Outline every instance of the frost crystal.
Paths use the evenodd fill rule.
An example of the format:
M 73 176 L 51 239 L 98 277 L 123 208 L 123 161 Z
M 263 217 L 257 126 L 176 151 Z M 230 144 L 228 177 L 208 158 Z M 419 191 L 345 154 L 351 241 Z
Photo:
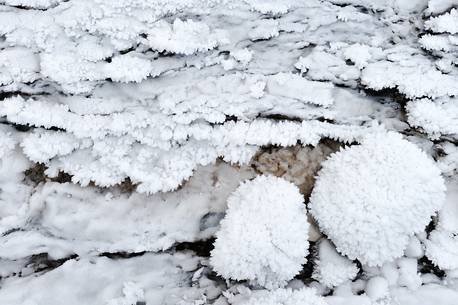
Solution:
M 216 271 L 225 278 L 237 280 L 247 280 L 268 288 L 283 286 L 300 271 L 308 253 L 308 234 L 309 224 L 307 220 L 303 196 L 299 192 L 298 188 L 284 179 L 271 176 L 260 176 L 244 183 L 228 198 L 228 209 L 225 217 L 221 223 L 221 228 L 217 233 L 210 261 Z
M 441 135 L 451 135 L 458 136 L 458 98 L 448 98 L 444 99 L 438 99 L 433 101 L 428 99 L 415 100 L 408 103 L 406 108 L 408 113 L 408 119 L 411 126 L 420 127 L 433 138 L 437 138 Z
M 386 134 L 380 133 L 364 140 L 362 144 L 344 149 L 334 154 L 322 164 L 323 168 L 319 173 L 310 201 L 311 213 L 318 222 L 320 227 L 336 245 L 338 251 L 352 259 L 358 259 L 363 263 L 371 266 L 380 265 L 401 256 L 409 241 L 409 236 L 424 229 L 431 217 L 443 204 L 445 186 L 439 170 L 427 156 L 413 144 L 402 139 L 401 135 L 391 132 Z

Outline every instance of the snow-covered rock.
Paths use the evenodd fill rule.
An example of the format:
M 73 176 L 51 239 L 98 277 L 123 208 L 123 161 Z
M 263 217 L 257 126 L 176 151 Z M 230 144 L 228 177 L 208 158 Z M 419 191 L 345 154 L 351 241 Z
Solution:
M 58 268 L 41 274 L 9 278 L 2 280 L 2 289 L 0 289 L 0 299 L 3 303 L 11 305 L 34 304 L 61 305 L 64 299 L 66 304 L 73 305 L 81 304 L 94 305 L 106 304 L 113 305 L 122 305 L 143 303 L 150 304 L 180 304 L 180 302 L 201 302 L 205 299 L 204 295 L 213 293 L 219 289 L 214 285 L 200 287 L 199 283 L 192 287 L 187 284 L 194 271 L 198 268 L 200 261 L 197 257 L 181 254 L 154 254 L 150 253 L 142 256 L 119 260 L 111 259 L 106 257 L 71 259 Z
M 221 222 L 221 228 L 216 234 L 216 238 L 210 261 L 217 273 L 228 279 L 241 280 L 247 280 L 268 288 L 283 286 L 300 271 L 308 253 L 308 232 L 309 224 L 307 220 L 305 207 L 302 196 L 296 186 L 284 179 L 271 176 L 259 176 L 253 180 L 245 182 L 228 198 L 228 209 L 225 217 Z
M 336 153 L 323 163 L 310 200 L 311 213 L 318 222 L 320 227 L 336 245 L 338 251 L 352 259 L 359 259 L 363 264 L 374 265 L 381 265 L 385 262 L 401 256 L 408 243 L 409 239 L 414 233 L 422 231 L 436 211 L 441 208 L 445 198 L 445 186 L 439 170 L 428 156 L 413 144 L 403 139 L 401 135 L 393 133 L 380 133 L 368 138 L 360 145 L 351 146 Z

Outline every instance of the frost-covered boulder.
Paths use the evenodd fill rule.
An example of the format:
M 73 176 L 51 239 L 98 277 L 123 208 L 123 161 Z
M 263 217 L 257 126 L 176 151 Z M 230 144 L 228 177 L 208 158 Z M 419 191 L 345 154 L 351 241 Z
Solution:
M 304 200 L 297 187 L 284 179 L 271 176 L 259 176 L 253 180 L 242 183 L 238 188 L 228 199 L 228 206 L 227 213 L 221 224 L 221 228 L 217 233 L 210 261 L 216 271 L 225 278 L 237 280 L 249 280 L 253 283 L 269 288 L 282 286 L 300 271 L 308 253 L 308 234 L 309 224 L 307 220 Z
M 352 146 L 336 153 L 323 163 L 310 199 L 311 212 L 318 222 L 320 227 L 334 243 L 338 251 L 352 259 L 359 259 L 363 264 L 380 265 L 395 258 L 402 256 L 411 235 L 424 229 L 431 217 L 443 204 L 445 186 L 439 170 L 430 158 L 413 144 L 403 139 L 400 134 L 391 132 L 377 134 L 364 140 L 361 145 Z
M 285 289 L 280 288 L 270 291 L 266 290 L 262 290 L 253 292 L 250 296 L 246 298 L 242 298 L 231 300 L 231 304 L 238 305 L 326 305 L 327 303 L 323 297 L 317 295 L 315 289 L 309 288 L 304 288 L 297 290 L 293 290 L 289 288 Z

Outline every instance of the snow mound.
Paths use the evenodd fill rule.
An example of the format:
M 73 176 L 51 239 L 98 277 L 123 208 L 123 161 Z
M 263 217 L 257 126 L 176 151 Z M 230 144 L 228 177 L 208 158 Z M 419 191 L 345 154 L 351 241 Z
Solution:
M 303 197 L 295 185 L 281 178 L 270 176 L 259 176 L 253 180 L 242 183 L 238 188 L 228 199 L 228 208 L 226 216 L 221 222 L 221 228 L 217 233 L 210 261 L 216 271 L 225 278 L 237 280 L 249 280 L 254 283 L 269 288 L 283 286 L 300 271 L 308 253 L 308 225 Z
M 358 270 L 357 265 L 347 258 L 340 255 L 332 244 L 328 240 L 324 239 L 320 243 L 318 247 L 318 258 L 315 262 L 314 271 L 312 277 L 317 280 L 322 284 L 328 287 L 338 286 L 343 283 L 356 277 Z
M 443 204 L 445 187 L 440 171 L 426 155 L 413 144 L 403 139 L 401 135 L 393 132 L 377 134 L 362 141 L 362 144 L 344 149 L 334 154 L 322 164 L 310 201 L 311 211 L 323 232 L 329 236 L 336 246 L 337 250 L 351 259 L 359 259 L 362 263 L 371 266 L 380 265 L 395 258 L 402 256 L 411 235 L 424 229 L 431 217 Z

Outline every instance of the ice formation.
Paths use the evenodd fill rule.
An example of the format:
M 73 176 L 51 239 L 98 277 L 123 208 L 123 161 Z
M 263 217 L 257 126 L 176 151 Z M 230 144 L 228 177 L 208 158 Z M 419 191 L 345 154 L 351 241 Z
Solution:
M 310 199 L 311 212 L 321 228 L 335 244 L 338 251 L 352 259 L 359 259 L 363 264 L 380 265 L 401 256 L 408 243 L 409 236 L 422 231 L 436 211 L 440 209 L 444 201 L 445 186 L 439 170 L 426 154 L 411 143 L 403 139 L 400 135 L 392 133 L 380 133 L 367 138 L 362 144 L 349 147 L 334 154 L 323 163 Z
M 191 305 L 263 304 L 396 305 L 456 305 L 458 291 L 456 190 L 458 169 L 458 5 L 456 0 L 103 0 L 0 0 L 0 304 L 26 305 L 86 304 L 135 305 L 168 304 Z M 249 197 L 239 209 L 227 208 L 227 200 L 242 181 L 266 174 L 276 176 L 285 189 L 278 190 L 272 183 L 258 191 L 261 202 Z M 209 254 L 217 231 L 229 243 L 216 242 L 217 249 L 230 249 L 231 256 L 219 255 L 219 269 L 228 280 L 214 272 Z M 240 247 L 228 228 L 243 220 L 245 230 L 258 238 L 247 238 Z M 281 209 L 287 189 L 297 196 L 297 206 Z M 253 242 L 272 242 L 268 234 L 259 239 L 260 232 L 278 232 L 274 242 L 267 247 Z M 441 209 L 443 186 L 440 173 L 447 184 L 446 203 Z M 303 199 L 318 221 L 305 217 Z M 243 249 L 254 252 L 248 263 L 240 255 Z M 261 286 L 286 286 L 269 291 Z M 335 155 L 329 155 L 344 146 L 350 146 Z M 250 205 L 258 210 L 243 213 Z M 424 228 L 438 209 L 438 216 Z M 357 202 L 360 208 L 347 209 Z M 283 225 L 266 230 L 278 222 Z
M 271 176 L 258 176 L 253 180 L 242 183 L 228 199 L 228 205 L 226 214 L 217 233 L 210 261 L 217 273 L 228 279 L 241 280 L 249 280 L 254 283 L 269 288 L 283 286 L 301 270 L 302 264 L 306 263 L 306 257 L 308 253 L 308 232 L 309 224 L 307 220 L 305 207 L 302 196 L 297 187 L 284 179 Z

